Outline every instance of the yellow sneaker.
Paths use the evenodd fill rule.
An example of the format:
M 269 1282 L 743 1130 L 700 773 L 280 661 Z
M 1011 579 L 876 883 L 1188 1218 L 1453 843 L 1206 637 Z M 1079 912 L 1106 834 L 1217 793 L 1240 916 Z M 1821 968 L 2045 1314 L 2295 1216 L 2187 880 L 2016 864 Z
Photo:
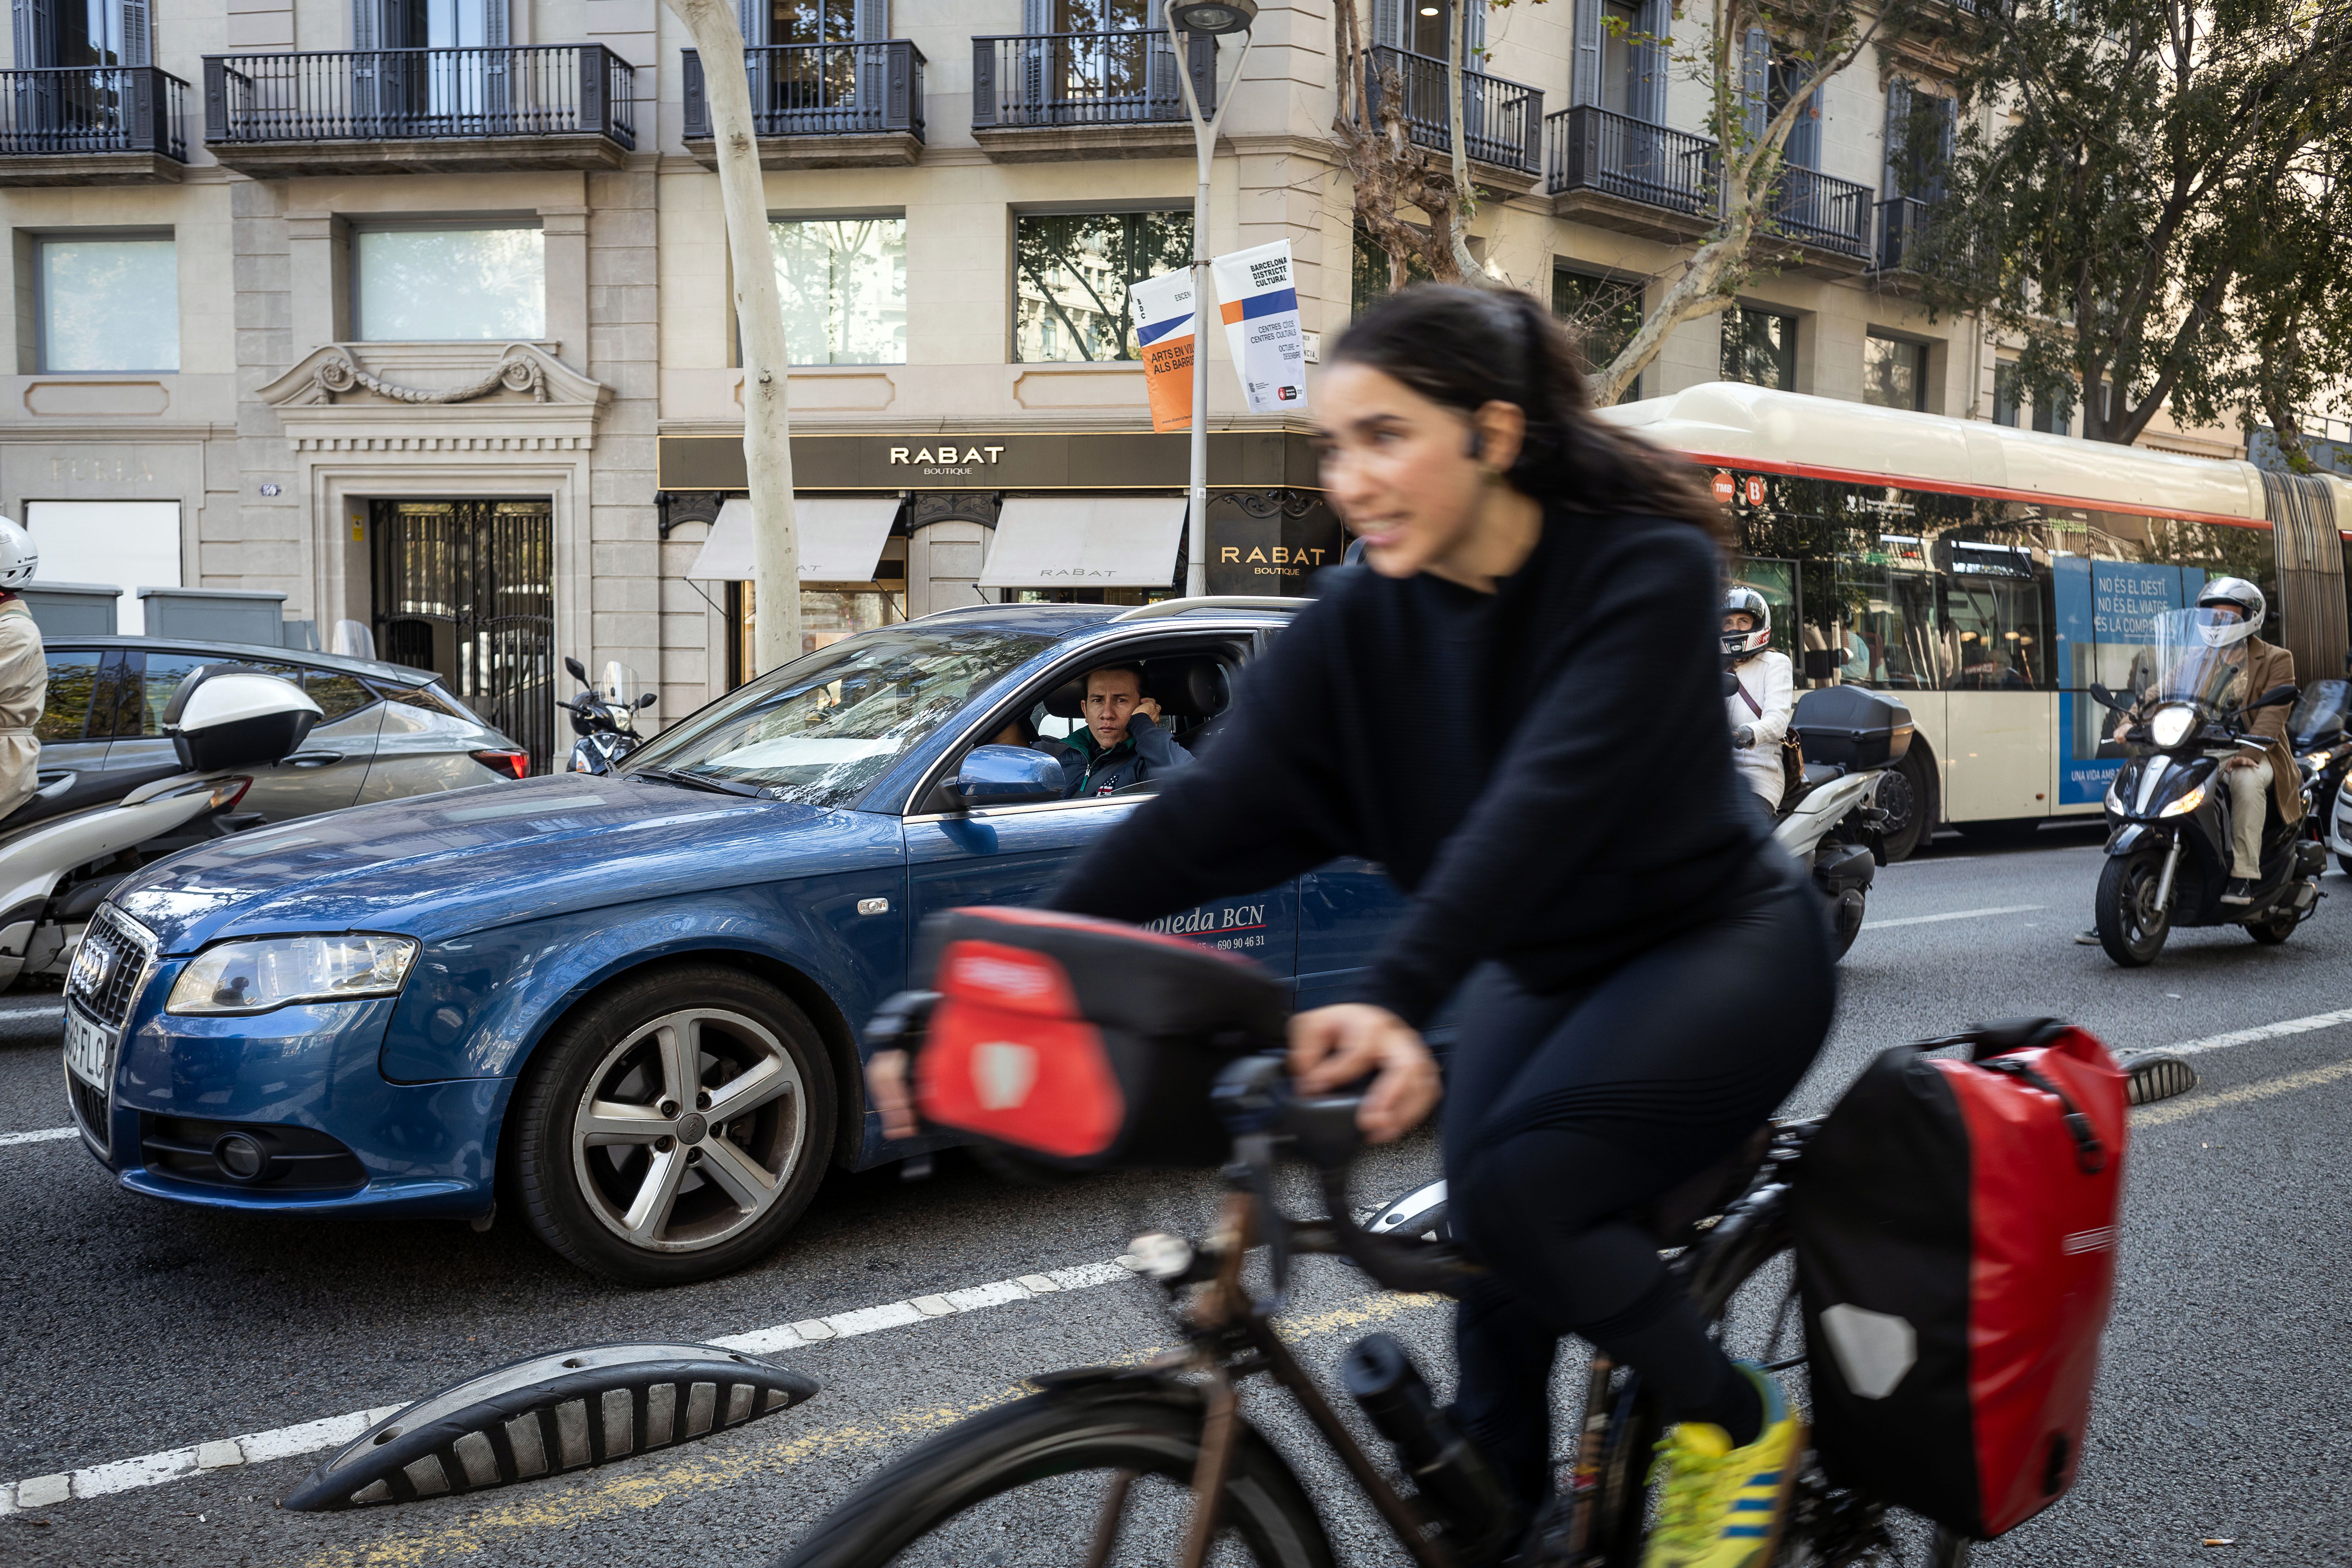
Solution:
M 1642 1568 L 1765 1568 L 1777 1546 L 1795 1468 L 1803 1447 L 1803 1426 L 1791 1414 L 1775 1379 L 1749 1363 L 1738 1363 L 1738 1370 L 1757 1384 L 1765 1410 L 1763 1429 L 1754 1443 L 1735 1448 L 1722 1426 L 1690 1421 L 1675 1426 L 1659 1443 L 1651 1479 L 1664 1485 L 1660 1518 L 1645 1546 Z

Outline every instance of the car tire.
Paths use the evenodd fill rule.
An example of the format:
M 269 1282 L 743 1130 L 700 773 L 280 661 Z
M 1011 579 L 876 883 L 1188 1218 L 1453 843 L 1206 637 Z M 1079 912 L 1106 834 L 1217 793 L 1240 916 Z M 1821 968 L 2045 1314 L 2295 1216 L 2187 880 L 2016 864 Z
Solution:
M 811 1020 L 777 987 L 730 967 L 680 963 L 625 981 L 570 1015 L 533 1056 L 512 1117 L 510 1181 L 531 1228 L 551 1249 L 580 1268 L 616 1280 L 648 1286 L 685 1284 L 732 1272 L 769 1254 L 806 1208 L 831 1160 L 836 1101 L 826 1051 Z

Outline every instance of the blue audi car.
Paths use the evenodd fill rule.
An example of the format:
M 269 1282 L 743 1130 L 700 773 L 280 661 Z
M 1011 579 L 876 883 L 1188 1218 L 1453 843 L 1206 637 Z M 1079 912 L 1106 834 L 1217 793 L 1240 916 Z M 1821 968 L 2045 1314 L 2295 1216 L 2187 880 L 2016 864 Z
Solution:
M 848 637 L 744 686 L 652 741 L 617 776 L 562 775 L 367 805 L 236 837 L 162 861 L 123 882 L 91 921 L 67 984 L 67 1090 L 87 1146 L 133 1191 L 186 1204 L 328 1215 L 487 1216 L 501 1194 L 551 1247 L 582 1267 L 634 1282 L 681 1282 L 733 1269 L 770 1251 L 803 1212 L 829 1165 L 861 1170 L 929 1147 L 885 1140 L 863 1094 L 861 1030 L 879 1000 L 905 986 L 918 923 L 950 905 L 1034 901 L 1079 852 L 1155 786 L 1064 801 L 1044 755 L 1008 745 L 1076 731 L 1086 671 L 1132 662 L 1188 749 L 1211 747 L 1234 683 L 1297 606 L 1279 600 L 1191 600 L 1145 606 L 980 605 Z M 1290 980 L 1303 1005 L 1344 989 L 1402 907 L 1375 865 L 1340 861 L 1300 879 L 1168 919 L 1164 928 L 1249 956 Z

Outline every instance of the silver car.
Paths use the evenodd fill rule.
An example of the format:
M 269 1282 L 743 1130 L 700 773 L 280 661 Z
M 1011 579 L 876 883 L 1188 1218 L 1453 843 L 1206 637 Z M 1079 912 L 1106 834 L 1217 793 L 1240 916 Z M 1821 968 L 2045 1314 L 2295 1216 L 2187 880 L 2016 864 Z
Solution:
M 47 646 L 48 689 L 38 733 L 43 747 L 38 769 L 44 785 L 70 772 L 78 775 L 73 795 L 90 800 L 181 771 L 171 739 L 163 732 L 160 717 L 180 680 L 201 665 L 228 663 L 267 670 L 299 684 L 323 712 L 300 750 L 276 767 L 261 770 L 236 810 L 276 822 L 370 802 L 518 778 L 530 770 L 526 752 L 469 710 L 431 672 L 373 661 L 277 647 L 184 639 L 89 636 L 60 637 Z

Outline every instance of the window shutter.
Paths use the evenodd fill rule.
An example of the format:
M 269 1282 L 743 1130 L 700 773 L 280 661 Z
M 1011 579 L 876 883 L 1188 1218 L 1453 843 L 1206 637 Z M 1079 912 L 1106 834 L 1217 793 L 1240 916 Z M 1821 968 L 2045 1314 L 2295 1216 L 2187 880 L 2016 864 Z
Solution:
M 1483 53 L 1486 46 L 1487 17 L 1486 0 L 1459 0 L 1467 6 L 1468 56 L 1464 62 L 1466 69 L 1484 69 Z
M 1023 17 L 1022 29 L 1024 34 L 1036 35 L 1050 33 L 1054 30 L 1051 0 L 1023 0 Z
M 1640 12 L 1639 30 L 1646 37 L 1662 42 L 1636 45 L 1636 80 L 1632 109 L 1635 117 L 1652 125 L 1665 124 L 1669 56 L 1664 41 L 1671 37 L 1672 17 L 1669 0 L 1646 0 Z
M 48 0 L 13 0 L 14 65 L 20 69 L 40 68 L 51 65 L 55 58 L 53 16 Z
M 856 0 L 855 22 L 856 41 L 863 42 L 881 41 L 889 37 L 888 0 Z
M 1906 140 L 1912 104 L 1912 86 L 1907 80 L 1897 79 L 1887 84 L 1884 141 L 1884 194 L 1889 197 L 1907 196 L 1909 181 Z
M 765 46 L 770 40 L 769 20 L 772 12 L 769 0 L 738 0 L 738 20 L 747 48 Z
M 1931 202 L 1941 202 L 1946 195 L 1946 175 L 1955 155 L 1958 104 L 1956 98 L 1945 97 L 1937 100 L 1938 117 L 1937 164 L 1929 172 L 1923 198 Z
M 507 47 L 511 39 L 509 0 L 484 0 L 484 47 Z
M 1600 102 L 1600 78 L 1603 35 L 1601 24 L 1604 0 L 1575 0 L 1571 93 L 1571 104 L 1591 105 Z
M 149 66 L 152 63 L 151 24 L 148 0 L 120 0 L 121 36 L 121 64 L 132 67 Z
M 1803 107 L 1791 127 L 1786 151 L 1787 161 L 1794 165 L 1808 169 L 1819 169 L 1821 155 L 1821 92 L 1817 88 L 1807 99 Z
M 379 12 L 381 0 L 352 0 L 352 47 L 356 51 L 376 50 L 386 46 L 382 41 Z
M 1761 139 L 1768 121 L 1769 52 L 1769 36 L 1763 27 L 1750 27 L 1748 32 L 1743 56 L 1743 94 L 1747 102 L 1747 129 L 1751 139 Z
M 1404 0 L 1373 0 L 1370 44 L 1402 47 L 1406 40 Z

